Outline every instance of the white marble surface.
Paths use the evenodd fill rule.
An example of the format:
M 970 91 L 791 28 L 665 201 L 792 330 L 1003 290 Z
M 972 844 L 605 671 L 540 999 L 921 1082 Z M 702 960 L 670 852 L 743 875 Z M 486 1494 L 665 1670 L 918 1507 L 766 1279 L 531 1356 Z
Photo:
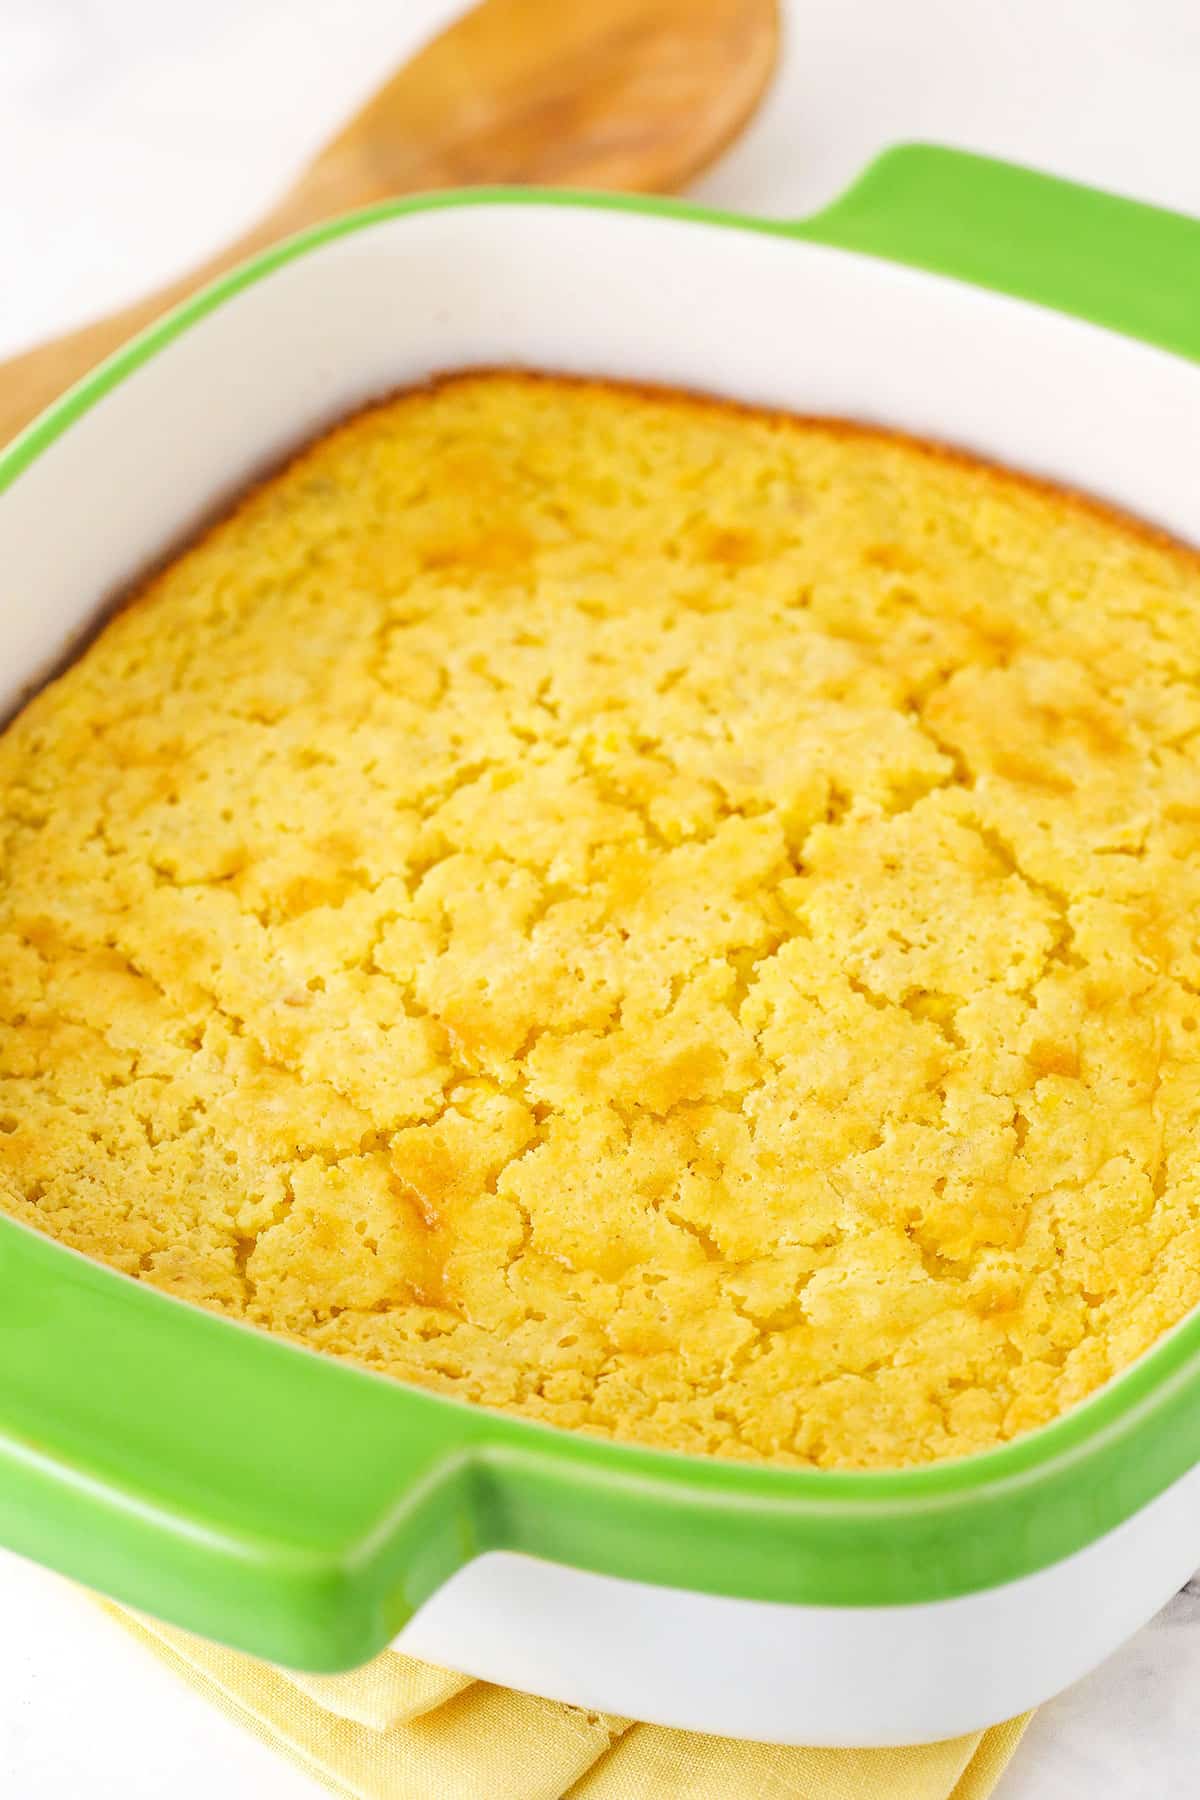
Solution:
M 1 0 L 0 26 L 0 355 L 134 295 L 215 246 L 249 221 L 302 158 L 404 52 L 457 10 L 454 0 L 355 0 L 350 8 L 303 0 Z M 754 128 L 697 190 L 715 203 L 780 215 L 804 213 L 828 197 L 879 147 L 905 137 L 934 138 L 1008 155 L 1200 214 L 1200 4 L 1192 0 L 1012 0 L 1001 8 L 972 0 L 786 0 L 790 31 L 781 77 Z M 305 1800 L 322 1790 L 217 1714 L 66 1585 L 0 1552 L 0 1793 L 15 1800 L 162 1800 Z M 999 1800 L 1193 1800 L 1200 1791 L 1200 1592 L 1181 1596 L 1112 1662 L 1040 1713 L 999 1791 Z

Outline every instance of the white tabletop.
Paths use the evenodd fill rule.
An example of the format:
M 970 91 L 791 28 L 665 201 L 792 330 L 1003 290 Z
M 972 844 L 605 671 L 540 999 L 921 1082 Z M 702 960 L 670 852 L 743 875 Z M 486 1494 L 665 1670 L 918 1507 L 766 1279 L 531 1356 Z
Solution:
M 453 0 L 355 0 L 351 8 L 316 0 L 3 0 L 0 17 L 0 355 L 143 291 L 246 225 L 303 158 L 405 52 L 458 9 Z M 778 82 L 753 129 L 696 191 L 714 204 L 798 216 L 832 196 L 875 150 L 903 138 L 931 138 L 1012 157 L 1200 214 L 1200 6 L 1193 0 L 887 0 L 790 0 L 790 34 Z M 0 1793 L 18 1800 L 212 1800 L 311 1800 L 321 1789 L 217 1714 L 66 1584 L 0 1553 Z M 1200 1790 L 1200 1598 L 1184 1594 L 1106 1667 L 1041 1712 L 999 1791 L 998 1800 L 1192 1800 Z

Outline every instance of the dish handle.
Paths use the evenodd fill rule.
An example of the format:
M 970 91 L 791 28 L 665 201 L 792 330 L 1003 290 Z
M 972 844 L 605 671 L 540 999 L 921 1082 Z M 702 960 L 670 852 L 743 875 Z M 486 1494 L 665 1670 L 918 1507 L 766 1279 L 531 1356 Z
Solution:
M 1200 220 L 995 159 L 930 144 L 912 143 L 887 150 L 829 207 L 789 229 L 807 240 L 887 258 L 1059 310 L 1200 361 Z
M 337 1671 L 362 1662 L 386 1645 L 429 1594 L 488 1544 L 485 1478 L 472 1446 L 487 1433 L 489 1415 L 365 1373 L 171 1298 L 0 1217 L 0 1544 L 148 1613 L 207 1637 L 296 1668 Z

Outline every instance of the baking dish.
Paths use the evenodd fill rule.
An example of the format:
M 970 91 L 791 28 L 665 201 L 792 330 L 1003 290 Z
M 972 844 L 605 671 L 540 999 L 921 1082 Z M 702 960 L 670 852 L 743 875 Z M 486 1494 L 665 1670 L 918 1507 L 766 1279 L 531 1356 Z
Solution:
M 389 1643 L 474 1675 L 615 1713 L 761 1739 L 846 1745 L 914 1742 L 952 1735 L 1016 1713 L 1078 1677 L 1152 1614 L 1200 1561 L 1200 1315 L 1193 1315 L 1122 1376 L 1056 1422 L 996 1451 L 932 1467 L 876 1475 L 770 1469 L 615 1445 L 447 1400 L 322 1358 L 170 1299 L 0 1218 L 0 1541 L 161 1618 L 293 1667 L 332 1670 L 359 1663 Z M 1194 542 L 1200 531 L 1200 224 L 991 161 L 914 145 L 889 152 L 831 209 L 796 226 L 723 217 L 671 202 L 511 191 L 441 195 L 383 206 L 309 233 L 246 266 L 148 333 L 45 415 L 0 460 L 0 640 L 8 705 L 67 653 L 105 600 L 280 454 L 365 399 L 439 371 L 474 365 L 524 365 L 678 384 L 794 410 L 867 419 L 949 441 L 1102 496 Z

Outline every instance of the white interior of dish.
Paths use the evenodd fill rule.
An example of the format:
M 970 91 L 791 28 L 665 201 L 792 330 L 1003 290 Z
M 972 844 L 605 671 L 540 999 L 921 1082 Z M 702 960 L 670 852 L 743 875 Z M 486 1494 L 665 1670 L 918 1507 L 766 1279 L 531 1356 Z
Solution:
M 461 366 L 509 364 L 639 379 L 922 432 L 1103 497 L 1200 543 L 1200 367 L 1051 313 L 882 262 L 744 231 L 595 209 L 486 203 L 383 220 L 313 250 L 232 297 L 156 355 L 82 417 L 0 496 L 0 707 L 8 707 L 53 664 L 102 606 L 256 475 L 335 417 L 388 390 Z M 1200 1557 L 1195 1471 L 1120 1528 L 1054 1568 L 1004 1588 L 930 1606 L 829 1609 L 721 1599 L 590 1576 L 528 1558 L 484 1557 L 460 1572 L 405 1633 L 404 1647 L 491 1678 L 605 1709 L 701 1729 L 793 1742 L 863 1744 L 920 1740 L 961 1732 L 1038 1701 L 1094 1664 L 1153 1611 Z
M 877 422 L 936 437 L 1105 497 L 1187 538 L 1200 541 L 1200 367 L 1056 314 L 863 256 L 701 223 L 590 208 L 485 203 L 386 219 L 318 247 L 234 295 L 120 384 L 35 462 L 0 500 L 0 561 L 6 598 L 0 623 L 0 707 L 6 708 L 53 664 L 100 607 L 249 480 L 333 418 L 386 391 L 460 366 L 502 364 L 588 372 L 684 386 L 806 412 Z

